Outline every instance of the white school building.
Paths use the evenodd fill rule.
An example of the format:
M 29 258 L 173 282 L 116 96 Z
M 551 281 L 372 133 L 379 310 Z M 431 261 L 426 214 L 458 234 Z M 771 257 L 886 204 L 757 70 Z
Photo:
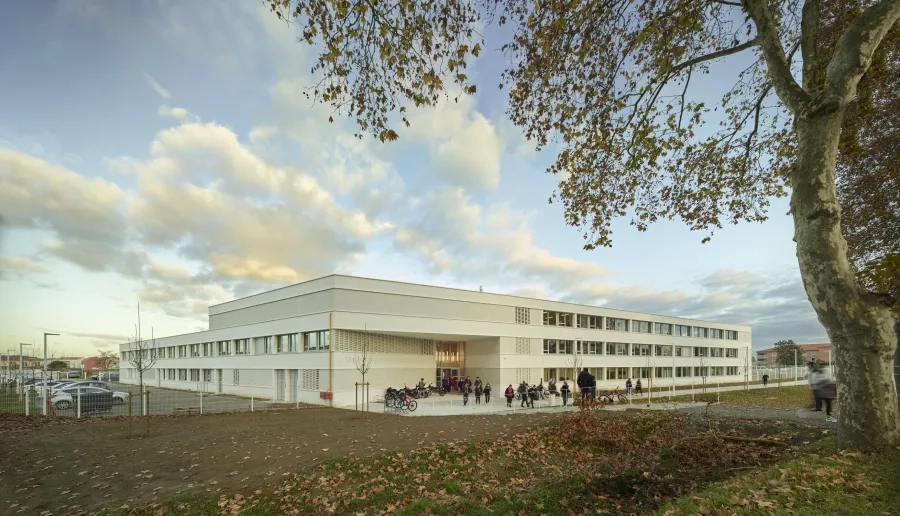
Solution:
M 750 327 L 507 295 L 339 275 L 331 275 L 209 307 L 209 330 L 157 339 L 152 344 L 156 362 L 144 375 L 145 385 L 336 406 L 353 406 L 356 382 L 362 381 L 353 361 L 364 349 L 375 359 L 365 379 L 371 383 L 372 398 L 387 387 L 413 386 L 422 378 L 437 385 L 443 377 L 479 377 L 500 392 L 508 385 L 575 377 L 574 365 L 588 368 L 597 379 L 598 388 L 623 388 L 626 378 L 641 379 L 644 387 L 708 383 L 744 382 L 748 371 L 751 342 Z M 120 345 L 120 380 L 135 385 L 139 378 L 131 361 L 134 343 Z

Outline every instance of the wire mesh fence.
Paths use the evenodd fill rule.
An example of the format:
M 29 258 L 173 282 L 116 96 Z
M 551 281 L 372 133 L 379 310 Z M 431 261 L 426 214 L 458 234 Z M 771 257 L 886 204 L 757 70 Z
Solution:
M 272 386 L 245 386 L 251 393 L 247 396 L 211 392 L 210 386 L 204 383 L 193 384 L 191 389 L 175 389 L 127 384 L 91 380 L 59 384 L 55 383 L 43 383 L 25 384 L 18 382 L 5 382 L 0 388 L 0 413 L 11 413 L 68 418 L 158 416 L 198 415 L 207 414 L 308 408 L 314 405 L 272 399 Z M 257 389 L 261 395 L 252 394 Z

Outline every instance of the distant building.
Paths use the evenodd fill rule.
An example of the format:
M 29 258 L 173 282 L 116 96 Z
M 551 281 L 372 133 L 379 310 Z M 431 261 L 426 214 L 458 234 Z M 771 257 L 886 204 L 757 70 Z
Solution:
M 62 357 L 50 359 L 50 361 L 58 361 L 65 362 L 69 369 L 82 369 L 82 362 L 84 359 L 84 357 Z
M 19 369 L 21 364 L 25 369 L 35 369 L 42 368 L 43 361 L 41 358 L 30 356 L 21 356 L 16 354 L 10 355 L 4 354 L 0 356 L 0 366 L 4 369 L 11 365 L 11 370 Z
M 825 343 L 821 344 L 800 344 L 803 355 L 802 357 L 798 357 L 798 361 L 802 363 L 806 363 L 814 361 L 830 362 L 831 358 L 831 343 Z M 777 365 L 777 349 L 774 347 L 757 351 L 757 365 L 762 366 L 773 366 Z

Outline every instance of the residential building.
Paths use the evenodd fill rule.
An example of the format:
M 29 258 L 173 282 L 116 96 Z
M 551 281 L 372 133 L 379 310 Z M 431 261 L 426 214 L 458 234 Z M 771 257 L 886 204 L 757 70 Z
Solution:
M 82 361 L 85 359 L 82 357 L 62 357 L 58 358 L 51 358 L 47 361 L 60 361 L 65 362 L 69 369 L 82 369 Z
M 19 369 L 20 365 L 24 367 L 25 370 L 34 369 L 41 369 L 43 366 L 43 359 L 38 357 L 30 356 L 21 356 L 17 354 L 8 355 L 3 353 L 0 357 L 0 368 L 5 369 L 10 365 L 12 370 Z
M 831 343 L 822 343 L 820 344 L 800 344 L 802 355 L 797 358 L 802 365 L 813 361 L 818 361 L 828 363 L 831 359 Z M 761 367 L 771 367 L 777 365 L 777 349 L 774 347 L 757 351 L 757 365 Z
M 623 388 L 628 377 L 665 385 L 698 383 L 704 375 L 722 382 L 743 382 L 750 356 L 751 330 L 748 326 L 696 320 L 500 294 L 337 275 L 331 275 L 209 307 L 209 330 L 157 339 L 148 345 L 156 363 L 144 373 L 144 381 L 151 385 L 340 406 L 354 404 L 354 383 L 362 380 L 353 360 L 364 350 L 375 359 L 366 377 L 373 394 L 389 387 L 413 386 L 422 378 L 437 385 L 443 377 L 479 377 L 499 391 L 511 384 L 575 377 L 575 360 L 594 374 L 600 388 Z M 135 342 L 120 345 L 120 381 L 135 384 L 139 375 L 129 359 L 140 353 Z

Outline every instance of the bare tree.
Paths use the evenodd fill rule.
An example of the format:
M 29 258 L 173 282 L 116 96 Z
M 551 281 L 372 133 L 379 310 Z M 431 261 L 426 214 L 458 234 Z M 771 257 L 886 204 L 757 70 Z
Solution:
M 153 330 L 151 327 L 151 339 L 148 341 L 143 340 L 141 332 L 140 309 L 138 303 L 138 321 L 135 327 L 135 337 L 126 355 L 128 361 L 137 371 L 139 379 L 139 388 L 141 393 L 144 393 L 143 377 L 145 372 L 153 367 L 157 361 L 156 344 L 153 334 Z
M 100 351 L 96 360 L 99 371 L 98 373 L 107 372 L 114 369 L 118 369 L 119 357 L 114 351 Z
M 375 361 L 375 357 L 368 353 L 368 347 L 366 343 L 363 343 L 361 350 L 358 350 L 353 358 L 353 363 L 355 367 L 362 375 L 362 383 L 365 384 L 365 375 L 368 373 Z
M 579 351 L 576 347 L 575 351 L 569 358 L 568 364 L 571 368 L 573 372 L 572 379 L 574 383 L 583 365 L 583 355 L 577 351 Z M 577 381 L 575 385 L 577 388 Z

